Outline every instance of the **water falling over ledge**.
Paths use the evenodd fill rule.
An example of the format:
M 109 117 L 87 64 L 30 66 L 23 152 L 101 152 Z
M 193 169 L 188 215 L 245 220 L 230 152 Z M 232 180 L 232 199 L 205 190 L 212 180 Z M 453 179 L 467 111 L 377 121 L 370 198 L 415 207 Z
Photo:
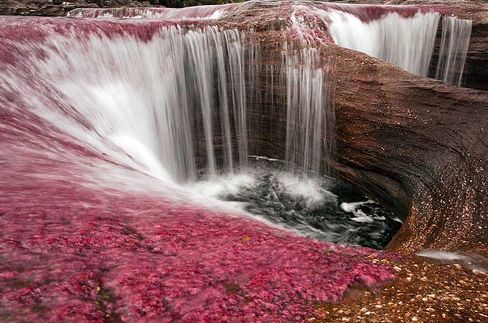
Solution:
M 442 31 L 438 62 L 437 64 L 435 77 L 440 80 L 443 80 L 444 82 L 461 86 L 468 48 L 469 48 L 470 38 L 472 27 L 472 21 L 464 19 L 459 19 L 455 17 L 445 17 L 442 18 Z
M 396 13 L 390 13 L 377 20 L 363 22 L 353 14 L 332 10 L 327 14 L 331 22 L 329 28 L 335 43 L 343 47 L 360 51 L 372 56 L 385 60 L 409 72 L 422 76 L 431 76 L 449 83 L 460 86 L 470 39 L 471 27 L 471 21 L 450 17 L 442 17 L 442 24 L 441 43 L 436 71 L 433 75 L 429 75 L 429 71 L 435 43 L 438 36 L 438 27 L 441 20 L 441 14 L 434 12 L 422 13 L 418 12 L 412 17 L 404 18 Z
M 326 42 L 328 37 L 339 46 L 359 51 L 391 63 L 411 73 L 435 78 L 460 86 L 470 39 L 472 25 L 471 21 L 441 14 L 443 7 L 402 6 L 352 5 L 321 2 L 305 2 L 289 3 L 291 12 L 289 19 L 292 27 L 303 42 L 314 43 L 321 39 Z M 239 6 L 229 4 L 228 5 L 175 9 L 147 8 L 142 9 L 128 8 L 88 9 L 76 9 L 69 13 L 69 17 L 105 18 L 186 19 L 195 20 L 208 19 L 225 20 L 227 15 L 232 15 L 233 10 L 238 10 Z M 442 38 L 439 53 L 433 53 L 437 38 Z M 431 63 L 434 54 L 439 56 L 433 73 Z M 248 6 L 259 4 L 264 5 L 259 1 L 252 1 Z M 271 7 L 279 3 L 270 3 Z M 437 31 L 441 25 L 442 32 Z M 309 20 L 314 22 L 311 27 Z
M 300 40 L 308 43 L 325 44 L 332 42 L 342 47 L 358 51 L 386 61 L 399 67 L 408 72 L 425 77 L 436 78 L 448 83 L 460 86 L 467 52 L 469 47 L 471 29 L 472 25 L 471 21 L 451 16 L 445 16 L 440 8 L 416 6 L 390 6 L 338 4 L 319 2 L 311 3 L 303 2 L 292 5 L 293 10 L 290 19 L 292 28 Z M 441 66 L 432 66 L 434 55 Z M 442 48 L 437 49 L 436 45 L 438 41 L 443 43 Z
M 316 49 L 306 47 L 295 52 L 284 49 L 284 59 L 286 67 L 285 79 L 287 92 L 287 116 L 285 161 L 293 168 L 297 168 L 306 173 L 323 174 L 328 172 L 326 167 L 327 161 L 333 158 L 334 142 L 334 119 L 333 98 L 334 86 L 333 75 L 330 71 L 330 63 L 321 63 Z
M 329 28 L 335 43 L 343 47 L 354 49 L 384 60 L 400 67 L 405 70 L 418 75 L 427 76 L 432 55 L 440 17 L 439 13 L 416 13 L 413 17 L 405 18 L 396 13 L 388 14 L 378 20 L 363 22 L 357 17 L 351 14 L 334 10 L 329 13 L 331 21 Z
M 90 30 L 50 35 L 51 26 L 38 26 L 40 31 L 48 33 L 45 41 L 26 44 L 14 41 L 10 46 L 25 53 L 25 62 L 20 70 L 7 66 L 3 74 L 4 84 L 18 83 L 14 96 L 22 92 L 41 93 L 28 80 L 33 77 L 41 80 L 41 85 L 54 90 L 57 96 L 49 99 L 64 108 L 58 109 L 41 98 L 28 102 L 31 111 L 89 147 L 106 155 L 118 162 L 155 177 L 176 182 L 194 182 L 203 171 L 208 177 L 223 172 L 232 172 L 247 165 L 250 151 L 260 152 L 259 143 L 249 141 L 248 123 L 255 124 L 260 117 L 248 113 L 249 107 L 262 104 L 262 95 L 253 84 L 258 84 L 266 67 L 261 65 L 259 45 L 252 41 L 252 31 L 222 30 L 215 27 L 188 27 L 173 25 L 152 28 L 144 41 L 137 34 L 138 26 L 127 25 L 126 31 L 113 35 L 111 23 L 101 22 L 90 26 Z M 265 82 L 273 82 L 273 77 L 288 87 L 287 109 L 289 117 L 282 126 L 290 130 L 283 140 L 283 146 L 287 145 L 286 154 L 280 157 L 305 172 L 324 173 L 322 162 L 332 156 L 333 138 L 333 105 L 330 96 L 333 91 L 332 75 L 310 47 L 292 54 L 285 47 L 282 64 L 275 69 L 283 78 L 271 75 Z M 272 109 L 281 109 L 280 102 Z M 36 53 L 42 53 L 41 60 Z
M 215 28 L 185 30 L 179 27 L 164 27 L 145 43 L 130 35 L 118 36 L 112 39 L 105 35 L 92 35 L 81 41 L 75 36 L 52 36 L 44 44 L 21 45 L 23 52 L 41 51 L 47 58 L 38 62 L 34 56 L 29 73 L 46 82 L 63 96 L 72 110 L 66 117 L 51 107 L 35 104 L 35 111 L 80 140 L 92 145 L 95 141 L 100 149 L 117 160 L 128 163 L 127 156 L 132 160 L 129 164 L 158 177 L 170 177 L 176 181 L 195 181 L 197 172 L 197 159 L 200 158 L 200 168 L 205 168 L 210 175 L 215 174 L 217 170 L 216 143 L 223 152 L 225 169 L 232 172 L 236 161 L 245 165 L 247 158 L 246 101 L 246 76 L 250 65 L 243 44 L 245 36 L 235 30 L 221 31 Z M 67 128 L 68 120 L 74 117 L 83 119 L 94 132 L 88 133 L 75 124 L 75 129 Z M 121 150 L 128 155 L 124 156 L 116 150 Z M 12 78 L 14 71 L 7 71 Z

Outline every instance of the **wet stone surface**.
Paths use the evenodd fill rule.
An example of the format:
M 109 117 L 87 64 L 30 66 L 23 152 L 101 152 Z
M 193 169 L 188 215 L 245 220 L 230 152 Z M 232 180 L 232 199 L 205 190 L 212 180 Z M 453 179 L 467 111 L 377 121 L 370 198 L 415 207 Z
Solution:
M 488 274 L 475 270 L 470 269 L 457 263 L 451 264 L 444 264 L 415 257 L 399 260 L 388 259 L 373 259 L 375 263 L 392 266 L 400 279 L 371 291 L 360 288 L 353 288 L 349 290 L 340 304 L 332 304 L 321 307 L 322 315 L 310 319 L 310 321 L 337 322 L 488 322 Z

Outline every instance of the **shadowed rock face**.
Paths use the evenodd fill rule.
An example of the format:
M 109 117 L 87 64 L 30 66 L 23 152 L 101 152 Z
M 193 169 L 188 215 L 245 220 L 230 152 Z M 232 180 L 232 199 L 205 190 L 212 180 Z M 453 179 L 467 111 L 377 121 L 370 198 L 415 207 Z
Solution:
M 487 140 L 488 93 L 450 86 L 431 80 L 416 77 L 370 58 L 344 50 L 335 49 L 337 71 L 336 109 L 338 146 L 337 155 L 337 168 L 342 175 L 366 188 L 396 207 L 400 211 L 409 209 L 409 217 L 390 246 L 403 251 L 415 251 L 421 248 L 450 249 L 482 249 L 486 247 L 488 229 L 486 225 L 487 215 L 484 205 L 487 201 L 484 189 L 487 183 Z M 351 69 L 358 73 L 353 75 Z
M 484 5 L 484 14 L 485 20 L 473 26 L 470 45 L 466 62 L 465 71 L 465 79 L 463 85 L 466 87 L 474 88 L 484 90 L 488 90 L 488 45 L 486 40 L 488 39 L 488 16 L 488 5 Z
M 321 50 L 322 58 L 331 60 L 336 82 L 335 97 L 336 131 L 337 148 L 335 161 L 330 165 L 340 177 L 358 185 L 366 191 L 408 217 L 406 222 L 389 246 L 393 249 L 408 253 L 427 248 L 454 250 L 474 250 L 487 253 L 488 231 L 486 206 L 488 199 L 485 189 L 488 183 L 488 140 L 488 92 L 448 85 L 438 81 L 412 75 L 384 62 L 366 55 L 332 45 L 317 45 Z M 285 122 L 275 122 L 286 119 L 286 108 L 283 104 L 281 109 L 271 103 L 265 93 L 274 93 L 273 102 L 285 102 L 284 95 L 286 90 L 281 83 L 266 84 L 265 80 L 270 78 L 263 75 L 259 85 L 262 105 L 250 107 L 250 113 L 261 117 L 261 124 L 252 129 L 250 139 L 263 143 L 255 153 L 283 159 Z M 257 37 L 262 49 L 260 65 L 273 67 L 274 79 L 279 79 L 280 57 L 283 41 L 291 38 L 288 32 L 269 30 L 281 28 L 280 20 L 272 18 L 264 9 L 249 8 L 246 13 L 241 13 L 258 32 Z M 473 48 L 479 48 L 488 44 L 474 37 L 476 47 L 470 46 L 472 65 L 475 56 Z M 279 15 L 288 13 L 286 8 L 279 7 Z M 486 76 L 482 75 L 479 88 L 483 88 Z M 472 72 L 467 78 L 474 82 L 477 77 Z M 486 61 L 480 51 L 478 58 L 485 65 Z M 271 132 L 269 125 L 274 125 Z

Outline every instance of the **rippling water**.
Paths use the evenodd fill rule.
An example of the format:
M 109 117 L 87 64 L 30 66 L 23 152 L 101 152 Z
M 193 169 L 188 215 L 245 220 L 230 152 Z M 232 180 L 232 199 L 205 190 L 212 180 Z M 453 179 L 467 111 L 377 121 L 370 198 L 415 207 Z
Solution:
M 293 174 L 278 162 L 261 161 L 255 164 L 252 169 L 241 170 L 239 173 L 211 178 L 205 181 L 198 182 L 191 186 L 191 190 L 228 201 L 240 202 L 245 210 L 255 216 L 308 237 L 325 241 L 354 245 L 359 245 L 379 249 L 384 248 L 401 226 L 402 220 L 395 214 L 369 198 L 352 186 L 331 177 L 316 177 Z

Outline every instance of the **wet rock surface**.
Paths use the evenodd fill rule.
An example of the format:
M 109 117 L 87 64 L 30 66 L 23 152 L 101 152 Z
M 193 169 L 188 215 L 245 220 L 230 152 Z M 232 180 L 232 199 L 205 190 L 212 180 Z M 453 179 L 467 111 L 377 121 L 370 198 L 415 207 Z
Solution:
M 465 267 L 459 264 L 442 264 L 438 262 L 428 261 L 415 257 L 411 257 L 400 262 L 386 259 L 374 260 L 374 262 L 392 266 L 398 275 L 398 280 L 393 283 L 380 287 L 372 291 L 359 288 L 351 288 L 340 304 L 332 304 L 321 307 L 322 317 L 315 317 L 309 321 L 338 322 L 481 322 L 488 321 L 488 275 Z
M 375 183 L 371 188 L 402 209 L 410 208 L 408 220 L 390 246 L 412 251 L 427 247 L 445 249 L 486 249 L 487 236 L 486 194 L 481 193 L 486 185 L 488 177 L 486 166 L 486 150 L 484 146 L 486 126 L 484 116 L 488 111 L 488 93 L 445 85 L 435 81 L 414 77 L 366 57 L 345 58 L 351 54 L 341 50 L 339 61 L 344 65 L 337 84 L 336 109 L 337 117 L 339 162 L 345 165 L 356 165 L 356 170 L 344 170 L 345 175 L 356 181 Z M 353 65 L 359 77 L 346 73 Z M 359 88 L 363 94 L 360 98 L 354 94 L 354 88 Z M 409 202 L 405 197 L 409 195 L 413 198 Z

